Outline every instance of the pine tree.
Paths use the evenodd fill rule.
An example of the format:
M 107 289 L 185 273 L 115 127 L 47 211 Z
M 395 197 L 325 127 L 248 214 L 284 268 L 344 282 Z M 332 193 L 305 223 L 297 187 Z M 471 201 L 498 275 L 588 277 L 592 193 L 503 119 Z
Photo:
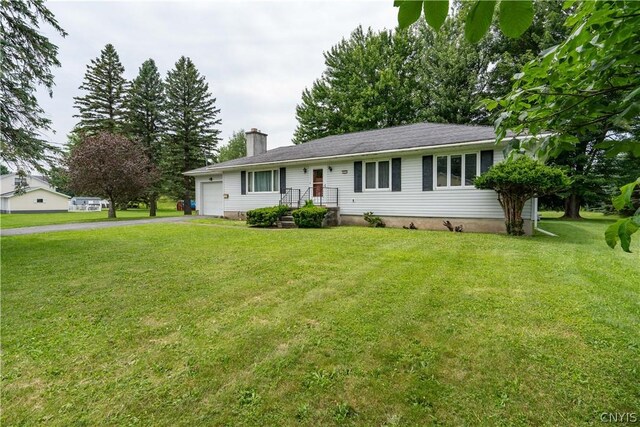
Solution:
M 191 208 L 192 190 L 194 186 L 194 178 L 183 175 L 183 172 L 196 168 L 205 166 L 213 161 L 220 131 L 214 127 L 222 122 L 217 117 L 220 110 L 215 108 L 216 98 L 212 97 L 204 77 L 200 74 L 191 60 L 183 56 L 177 62 L 174 69 L 168 72 L 166 80 L 166 132 L 164 161 L 166 181 L 172 191 L 183 199 L 185 215 L 191 215 Z
M 152 164 L 159 168 L 162 152 L 161 140 L 163 127 L 162 117 L 164 106 L 164 93 L 163 82 L 153 59 L 147 59 L 140 68 L 138 76 L 133 80 L 127 98 L 127 133 L 129 137 L 141 143 L 145 150 Z M 157 204 L 160 189 L 158 184 L 151 187 L 147 195 L 150 211 L 150 216 L 156 216 Z
M 52 68 L 60 66 L 57 56 L 58 48 L 40 33 L 42 23 L 49 25 L 58 33 L 64 36 L 68 35 L 59 25 L 54 16 L 44 5 L 43 0 L 25 0 L 21 1 L 0 1 L 0 31 L 2 38 L 0 45 L 0 121 L 0 157 L 2 161 L 15 166 L 19 169 L 30 166 L 39 170 L 43 169 L 43 161 L 50 164 L 57 149 L 42 138 L 42 132 L 51 130 L 51 121 L 44 116 L 44 110 L 39 106 L 36 96 L 37 86 L 43 86 L 51 96 L 54 83 Z
M 76 125 L 75 132 L 86 135 L 93 135 L 101 132 L 122 133 L 125 120 L 124 102 L 128 84 L 123 76 L 124 68 L 113 45 L 107 44 L 101 52 L 99 57 L 90 61 L 83 82 L 79 89 L 86 91 L 85 95 L 74 98 L 74 105 L 80 113 L 73 116 L 80 118 L 80 122 Z

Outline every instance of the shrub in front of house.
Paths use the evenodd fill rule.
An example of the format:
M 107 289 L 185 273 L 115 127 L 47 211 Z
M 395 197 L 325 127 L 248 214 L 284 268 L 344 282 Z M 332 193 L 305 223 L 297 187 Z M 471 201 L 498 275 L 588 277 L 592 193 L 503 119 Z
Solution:
M 378 216 L 376 216 L 371 212 L 367 212 L 365 213 L 364 214 L 364 218 L 366 222 L 368 222 L 371 227 L 378 228 L 384 228 L 386 225 L 384 221 Z
M 272 207 L 268 207 L 251 210 L 246 212 L 246 221 L 248 225 L 259 227 L 269 227 L 274 226 L 280 217 L 288 211 L 288 206 L 274 206 Z
M 328 208 L 318 207 L 311 204 L 305 204 L 305 206 L 299 209 L 295 210 L 292 214 L 295 223 L 298 227 L 303 228 L 321 228 L 323 224 L 323 220 L 328 212 Z

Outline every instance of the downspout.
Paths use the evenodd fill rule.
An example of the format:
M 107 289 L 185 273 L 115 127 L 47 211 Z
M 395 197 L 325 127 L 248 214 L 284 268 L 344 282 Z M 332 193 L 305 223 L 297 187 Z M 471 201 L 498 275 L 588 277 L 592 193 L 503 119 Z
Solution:
M 532 205 L 533 213 L 533 222 L 534 230 L 546 235 L 553 237 L 558 237 L 556 234 L 549 232 L 538 227 L 538 198 L 534 198 L 533 201 Z

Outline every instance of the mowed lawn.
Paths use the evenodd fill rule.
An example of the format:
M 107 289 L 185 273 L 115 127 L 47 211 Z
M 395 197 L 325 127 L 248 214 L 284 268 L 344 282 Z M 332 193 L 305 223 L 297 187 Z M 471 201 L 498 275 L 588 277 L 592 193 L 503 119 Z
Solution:
M 81 232 L 67 232 L 2 238 L 2 425 L 363 425 L 600 425 L 601 413 L 640 412 L 640 246 L 636 237 L 632 255 L 608 249 L 601 238 L 608 221 L 544 221 L 542 226 L 561 237 L 511 238 L 499 235 L 343 227 L 318 230 L 251 229 L 221 220 L 203 220 L 191 223 L 155 224 Z
M 149 219 L 149 210 L 142 208 L 119 210 L 116 211 L 116 219 L 108 219 L 108 209 L 104 209 L 99 212 L 72 212 L 50 213 L 23 213 L 0 214 L 0 228 L 4 229 L 58 224 L 124 220 L 145 219 Z M 159 207 L 156 213 L 158 217 L 178 216 L 184 213 L 176 210 L 176 203 L 167 201 L 159 204 Z

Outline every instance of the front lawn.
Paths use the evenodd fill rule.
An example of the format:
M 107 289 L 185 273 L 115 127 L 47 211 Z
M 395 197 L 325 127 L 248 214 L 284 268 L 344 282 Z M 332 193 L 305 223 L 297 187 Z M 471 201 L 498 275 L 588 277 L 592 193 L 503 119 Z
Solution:
M 78 223 L 102 221 L 114 221 L 108 218 L 108 209 L 104 209 L 100 212 L 72 212 L 50 213 L 26 213 L 0 214 L 0 228 L 4 229 L 35 226 L 71 223 Z M 139 209 L 116 210 L 116 220 L 149 219 L 149 210 L 141 208 Z M 175 203 L 171 202 L 165 202 L 160 205 L 157 211 L 157 217 L 177 216 L 185 214 L 176 210 Z
M 363 425 L 599 425 L 602 412 L 638 412 L 640 408 L 640 247 L 636 237 L 632 255 L 608 249 L 601 236 L 608 221 L 544 221 L 542 227 L 560 237 L 512 238 L 498 235 L 342 227 L 317 230 L 252 229 L 218 220 L 194 223 L 164 224 L 2 238 L 2 425 Z

